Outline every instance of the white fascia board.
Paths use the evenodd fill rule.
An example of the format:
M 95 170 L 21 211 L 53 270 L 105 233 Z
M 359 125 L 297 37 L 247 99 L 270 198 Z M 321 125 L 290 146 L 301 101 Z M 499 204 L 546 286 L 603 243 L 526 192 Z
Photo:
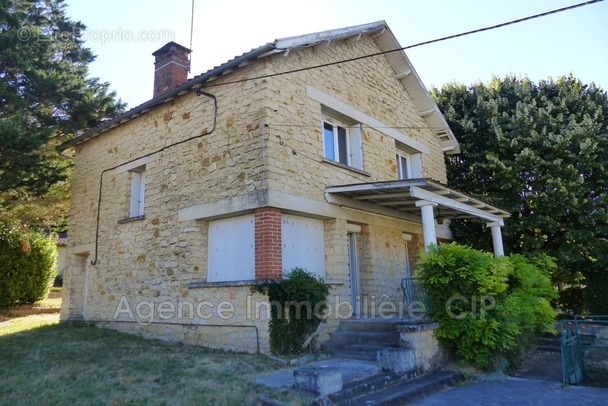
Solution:
M 303 47 L 336 40 L 344 39 L 368 33 L 385 29 L 386 25 L 386 21 L 379 21 L 361 25 L 330 30 L 302 35 L 277 39 L 275 42 L 275 49 L 286 49 Z
M 386 135 L 396 140 L 421 153 L 429 154 L 430 150 L 428 146 L 414 139 L 407 135 L 402 133 L 372 117 L 371 117 L 349 105 L 311 86 L 307 86 L 307 96 L 312 99 L 334 110 L 347 116 L 360 123 Z
M 396 181 L 378 182 L 357 184 L 340 186 L 333 186 L 325 188 L 327 193 L 343 193 L 380 190 L 379 191 L 390 189 L 400 189 L 415 186 L 424 186 L 428 184 L 427 179 L 407 179 L 405 180 Z
M 434 203 L 478 217 L 491 222 L 503 222 L 503 220 L 500 216 L 493 215 L 485 211 L 460 202 L 414 186 L 409 190 L 412 197 Z

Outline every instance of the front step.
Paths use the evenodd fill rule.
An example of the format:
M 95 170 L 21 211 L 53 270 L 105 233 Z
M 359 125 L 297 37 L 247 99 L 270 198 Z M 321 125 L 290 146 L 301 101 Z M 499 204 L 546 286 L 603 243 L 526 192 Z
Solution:
M 396 330 L 396 326 L 405 322 L 401 319 L 371 319 L 348 319 L 340 321 L 340 331 L 386 331 L 393 332 Z
M 536 345 L 536 348 L 541 351 L 554 352 L 561 352 L 561 342 L 560 338 L 555 338 L 541 337 Z
M 377 361 L 377 355 L 378 351 L 390 348 L 399 348 L 398 346 L 392 345 L 369 343 L 363 344 L 349 344 L 338 347 L 333 350 L 335 356 L 339 358 L 349 358 L 361 360 L 373 361 Z
M 341 350 L 336 350 L 332 352 L 333 356 L 337 358 L 342 358 L 355 360 L 368 361 L 373 361 L 373 362 L 377 361 L 377 357 L 376 352 L 367 352 L 351 351 L 344 349 L 339 349 Z
M 341 391 L 329 396 L 330 400 L 337 405 L 349 406 L 370 404 L 377 405 L 403 405 L 417 400 L 454 385 L 463 379 L 460 373 L 453 371 L 436 371 L 418 378 L 409 379 L 405 376 L 400 377 L 396 375 L 375 376 L 369 379 L 358 382 L 345 388 Z
M 397 319 L 351 319 L 340 321 L 339 330 L 330 334 L 330 340 L 322 344 L 322 348 L 338 357 L 362 360 L 376 361 L 377 357 L 377 351 L 389 348 L 399 348 L 401 339 L 400 335 L 397 331 L 396 326 L 403 323 L 403 320 Z
M 351 331 L 339 330 L 331 334 L 331 342 L 333 346 L 340 346 L 350 344 L 379 343 L 385 343 L 388 345 L 399 345 L 400 338 L 396 331 Z

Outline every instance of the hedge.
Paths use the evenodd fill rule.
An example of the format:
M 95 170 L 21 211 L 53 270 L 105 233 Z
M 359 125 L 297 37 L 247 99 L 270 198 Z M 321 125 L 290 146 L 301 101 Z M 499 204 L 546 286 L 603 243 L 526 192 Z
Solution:
M 4 309 L 21 304 L 32 304 L 45 298 L 54 281 L 56 273 L 56 261 L 57 255 L 56 246 L 53 240 L 38 232 L 29 230 L 19 227 L 5 227 L 0 229 L 0 308 Z

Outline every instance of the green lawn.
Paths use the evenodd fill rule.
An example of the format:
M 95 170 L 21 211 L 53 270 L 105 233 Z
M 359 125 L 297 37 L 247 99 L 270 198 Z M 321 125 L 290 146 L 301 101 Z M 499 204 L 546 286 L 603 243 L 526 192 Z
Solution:
M 278 363 L 262 356 L 217 351 L 147 339 L 88 326 L 76 326 L 57 324 L 57 315 L 35 315 L 0 323 L 0 403 L 8 405 L 63 405 L 68 404 L 93 405 L 241 405 L 255 404 L 259 392 L 269 392 L 267 388 L 250 383 L 250 378 L 259 372 L 279 368 Z M 48 325 L 37 327 L 41 322 L 35 318 L 43 318 Z

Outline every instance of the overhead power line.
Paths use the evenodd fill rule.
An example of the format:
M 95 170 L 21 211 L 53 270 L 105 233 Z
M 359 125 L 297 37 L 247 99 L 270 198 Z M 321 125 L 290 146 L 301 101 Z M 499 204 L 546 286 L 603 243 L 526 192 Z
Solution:
M 490 26 L 443 37 L 431 40 L 421 42 L 403 47 L 394 49 L 341 60 L 287 71 L 257 76 L 255 77 L 226 82 L 219 84 L 208 84 L 209 87 L 214 86 L 220 86 L 245 82 L 253 80 L 259 80 L 295 73 L 327 67 L 349 62 L 353 62 L 395 52 L 399 52 L 418 47 L 483 32 L 492 30 L 555 14 L 602 2 L 605 0 L 591 0 L 585 2 L 576 4 L 529 16 Z

